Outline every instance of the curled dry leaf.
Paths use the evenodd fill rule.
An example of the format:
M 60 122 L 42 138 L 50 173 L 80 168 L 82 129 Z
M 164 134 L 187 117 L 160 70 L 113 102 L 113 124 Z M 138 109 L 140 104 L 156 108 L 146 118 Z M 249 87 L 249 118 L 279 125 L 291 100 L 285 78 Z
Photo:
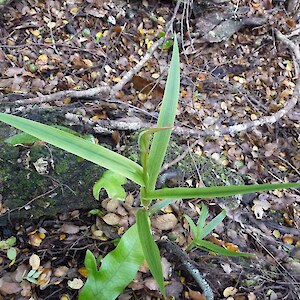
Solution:
M 72 289 L 79 290 L 84 284 L 82 280 L 78 278 L 74 278 L 73 280 L 68 280 L 67 285 L 68 283 L 68 286 Z
M 169 230 L 173 229 L 176 225 L 178 221 L 175 215 L 171 213 L 168 214 L 160 215 L 154 218 L 152 222 L 153 227 L 154 227 L 161 230 Z
M 235 287 L 230 286 L 230 287 L 225 288 L 225 290 L 223 292 L 223 296 L 227 298 L 227 297 L 235 295 L 238 291 Z
M 265 210 L 268 210 L 271 206 L 269 202 L 267 200 L 263 199 L 261 200 L 255 200 L 253 201 L 254 203 L 253 207 L 251 208 L 254 213 L 256 218 L 258 219 L 262 219 L 263 215 Z
M 47 287 L 50 281 L 51 273 L 52 275 L 52 270 L 49 268 L 45 268 L 39 276 L 37 281 L 39 286 L 40 286 L 40 289 L 43 290 Z
M 29 264 L 32 268 L 33 270 L 37 270 L 40 266 L 40 259 L 38 255 L 34 254 L 33 253 L 29 259 Z
M 41 244 L 43 240 L 38 233 L 34 233 L 35 234 L 31 234 L 29 237 L 29 244 L 35 247 L 39 247 Z

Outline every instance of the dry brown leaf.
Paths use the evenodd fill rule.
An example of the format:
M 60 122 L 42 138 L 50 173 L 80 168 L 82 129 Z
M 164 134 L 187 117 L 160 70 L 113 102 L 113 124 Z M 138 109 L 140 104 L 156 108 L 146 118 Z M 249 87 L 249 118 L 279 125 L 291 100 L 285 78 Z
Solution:
M 50 281 L 51 273 L 52 275 L 52 270 L 49 268 L 45 268 L 39 276 L 37 280 L 38 285 L 39 285 L 41 290 L 45 289 L 48 285 Z
M 232 296 L 233 296 L 239 291 L 234 287 L 230 286 L 230 287 L 225 288 L 223 292 L 223 296 L 227 298 L 227 297 Z
M 29 259 L 29 264 L 32 268 L 33 270 L 37 270 L 40 266 L 40 259 L 38 255 L 34 254 L 33 253 Z
M 12 68 L 8 68 L 4 73 L 4 75 L 6 75 L 8 77 L 14 77 L 15 75 L 19 75 L 24 73 L 25 71 L 25 69 L 24 68 L 14 67 L 10 67 Z
M 171 271 L 171 266 L 172 266 L 170 262 L 164 257 L 162 257 L 161 260 L 163 275 L 164 279 L 166 279 L 166 281 L 169 277 L 170 279 Z
M 0 293 L 5 294 L 14 294 L 19 292 L 23 289 L 22 288 L 19 283 L 12 281 L 11 276 L 10 278 L 9 274 L 4 274 L 2 278 L 0 278 Z
M 80 231 L 80 227 L 78 226 L 77 225 L 64 223 L 62 227 L 62 231 L 65 233 L 70 234 L 75 234 L 79 232 Z
M 74 278 L 73 280 L 68 280 L 67 285 L 68 283 L 68 286 L 72 289 L 77 290 L 81 289 L 84 284 L 82 280 L 78 278 Z
M 204 296 L 198 291 L 190 290 L 189 288 L 189 297 L 193 300 L 205 300 L 208 299 Z
M 266 200 L 264 199 L 260 199 L 262 200 L 253 200 L 254 204 L 251 209 L 254 213 L 256 218 L 258 219 L 262 219 L 263 215 L 265 210 L 267 210 L 271 207 L 270 203 Z
M 150 290 L 156 291 L 160 289 L 159 288 L 157 284 L 157 283 L 154 278 L 150 277 L 152 278 L 146 278 L 144 281 L 144 285 Z
M 62 277 L 66 276 L 69 269 L 68 267 L 64 266 L 60 266 L 56 268 L 54 272 L 54 276 L 58 277 Z
M 106 214 L 103 218 L 104 222 L 109 225 L 115 225 L 119 224 L 121 217 L 113 213 L 110 213 Z
M 132 81 L 134 89 L 138 91 L 143 94 L 150 95 L 151 95 L 153 99 L 156 99 L 161 100 L 163 96 L 164 90 L 158 85 L 156 85 L 154 81 L 150 80 L 147 79 L 137 75 L 134 75 Z
M 176 216 L 174 214 L 170 213 L 168 214 L 166 214 L 160 215 L 154 218 L 153 219 L 152 223 L 153 227 L 162 230 L 169 230 L 173 229 L 176 225 L 178 221 Z

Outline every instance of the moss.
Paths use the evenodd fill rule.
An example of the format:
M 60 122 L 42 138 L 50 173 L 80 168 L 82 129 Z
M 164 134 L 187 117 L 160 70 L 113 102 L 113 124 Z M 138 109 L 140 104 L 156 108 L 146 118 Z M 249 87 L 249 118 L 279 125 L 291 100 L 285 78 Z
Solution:
M 90 209 L 97 208 L 99 204 L 92 196 L 92 186 L 101 176 L 104 169 L 94 164 L 79 158 L 58 148 L 38 143 L 29 148 L 19 147 L 3 144 L 0 139 L 0 191 L 4 200 L 4 205 L 11 209 L 23 206 L 33 199 L 38 198 L 30 204 L 32 210 L 28 211 L 23 209 L 17 212 L 15 217 L 29 217 L 37 218 L 43 215 L 54 215 L 62 211 L 78 209 Z M 244 179 L 238 174 L 220 165 L 211 159 L 193 154 L 187 156 L 176 165 L 171 167 L 167 172 L 172 172 L 166 177 L 172 180 L 173 173 L 180 185 L 190 178 L 196 181 L 198 176 L 196 170 L 200 171 L 202 179 L 206 186 L 210 186 L 234 184 L 242 184 Z M 139 132 L 128 137 L 125 143 L 125 148 L 122 154 L 136 162 L 139 162 L 138 136 Z M 54 123 L 61 122 L 63 114 L 56 111 L 42 114 L 38 111 L 26 116 L 32 119 L 46 123 Z M 170 143 L 166 157 L 166 162 L 170 162 L 177 158 L 184 150 L 175 137 Z M 39 174 L 33 164 L 41 157 L 48 162 L 47 174 Z M 25 152 L 27 156 L 27 166 L 18 161 Z M 226 197 L 227 205 L 234 208 L 238 202 L 233 198 L 232 204 Z M 131 190 L 137 187 L 133 184 L 127 184 L 127 189 Z M 2 127 L 0 131 L 4 134 L 6 130 Z M 84 128 L 78 128 L 81 134 Z M 102 144 L 110 149 L 111 146 Z

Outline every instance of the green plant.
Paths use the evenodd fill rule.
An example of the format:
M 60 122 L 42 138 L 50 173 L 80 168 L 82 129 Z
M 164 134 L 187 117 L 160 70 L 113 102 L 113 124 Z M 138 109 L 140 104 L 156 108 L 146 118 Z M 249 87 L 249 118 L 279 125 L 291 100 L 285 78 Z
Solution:
M 191 218 L 186 214 L 185 217 L 189 224 L 191 230 L 193 234 L 193 239 L 187 247 L 187 252 L 195 247 L 197 247 L 208 252 L 210 251 L 220 255 L 227 256 L 232 256 L 236 257 L 245 256 L 254 256 L 249 253 L 237 252 L 229 250 L 210 242 L 203 239 L 215 229 L 223 220 L 226 216 L 226 211 L 224 210 L 220 213 L 206 225 L 205 222 L 208 216 L 208 209 L 206 205 L 202 204 L 202 207 L 200 212 L 200 216 L 198 220 L 196 225 Z
M 230 186 L 199 188 L 165 188 L 156 190 L 155 186 L 166 152 L 175 118 L 179 94 L 180 78 L 179 55 L 178 45 L 175 37 L 171 63 L 164 96 L 156 128 L 146 130 L 140 134 L 139 141 L 141 156 L 141 165 L 103 147 L 89 142 L 65 131 L 19 117 L 1 113 L 0 120 L 9 124 L 35 137 L 108 169 L 94 187 L 94 195 L 97 199 L 101 188 L 105 188 L 111 197 L 118 199 L 124 197 L 124 190 L 122 186 L 127 178 L 140 185 L 140 195 L 142 207 L 137 210 L 136 219 L 136 224 L 129 228 L 123 236 L 115 249 L 106 255 L 98 269 L 95 258 L 91 252 L 87 251 L 85 259 L 85 264 L 88 271 L 88 278 L 79 296 L 79 300 L 104 300 L 115 299 L 134 278 L 142 261 L 146 260 L 152 274 L 159 285 L 162 295 L 166 296 L 158 246 L 154 241 L 151 231 L 151 223 L 150 216 L 166 205 L 178 199 L 203 198 L 210 198 L 236 195 L 281 188 L 295 188 L 300 187 L 300 183 L 271 184 Z M 203 224 L 208 214 L 204 212 L 197 225 L 189 221 L 196 238 L 193 245 L 200 246 L 208 250 L 212 248 L 203 239 L 206 233 L 212 230 L 216 223 L 225 216 L 223 212 L 210 226 Z M 165 199 L 152 206 L 152 199 Z M 111 180 L 115 177 L 119 180 Z
M 0 249 L 8 250 L 7 251 L 7 257 L 11 260 L 11 264 L 13 264 L 15 260 L 17 255 L 17 251 L 15 247 L 12 247 L 15 245 L 16 241 L 16 237 L 12 236 L 11 237 L 5 240 L 0 241 Z

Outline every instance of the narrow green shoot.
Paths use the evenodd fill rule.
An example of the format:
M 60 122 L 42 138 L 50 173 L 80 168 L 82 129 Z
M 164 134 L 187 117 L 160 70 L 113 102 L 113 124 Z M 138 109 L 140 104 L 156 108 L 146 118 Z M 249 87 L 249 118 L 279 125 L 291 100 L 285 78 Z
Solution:
M 252 254 L 248 253 L 237 252 L 229 250 L 214 244 L 208 241 L 203 240 L 206 236 L 210 234 L 223 220 L 226 216 L 226 211 L 224 210 L 220 213 L 214 218 L 206 225 L 205 224 L 206 220 L 208 216 L 208 209 L 206 205 L 202 204 L 202 207 L 200 212 L 200 216 L 198 220 L 196 226 L 193 221 L 189 216 L 185 215 L 185 217 L 189 224 L 191 230 L 193 234 L 193 239 L 186 249 L 189 251 L 195 247 L 197 247 L 208 252 L 212 252 L 216 253 L 220 255 L 228 256 L 232 256 L 236 257 L 245 256 L 245 257 L 252 256 Z
M 209 198 L 224 197 L 236 195 L 241 194 L 246 194 L 258 192 L 267 191 L 278 189 L 300 188 L 300 182 L 298 183 L 285 183 L 263 184 L 245 185 L 223 186 L 219 186 L 200 188 L 163 188 L 163 189 L 147 191 L 143 196 L 146 199 L 165 199 L 167 198 L 172 199 L 176 199 L 180 198 L 182 199 L 205 198 Z
M 149 212 L 147 209 L 138 209 L 136 216 L 136 220 L 138 228 L 138 232 L 140 241 L 146 261 L 152 274 L 158 285 L 163 296 L 166 297 L 164 285 L 164 281 L 161 262 L 159 249 L 152 236 L 150 223 Z
M 170 127 L 174 126 L 178 102 L 180 82 L 180 75 L 179 52 L 177 40 L 175 35 L 174 41 L 173 52 L 168 76 L 165 91 L 163 98 L 161 109 L 158 120 L 157 124 L 157 128 Z M 149 153 L 148 163 L 148 169 L 149 179 L 146 185 L 146 190 L 149 191 L 154 190 L 156 182 L 158 176 L 168 147 L 172 129 L 168 129 L 161 131 L 155 133 L 153 139 Z

